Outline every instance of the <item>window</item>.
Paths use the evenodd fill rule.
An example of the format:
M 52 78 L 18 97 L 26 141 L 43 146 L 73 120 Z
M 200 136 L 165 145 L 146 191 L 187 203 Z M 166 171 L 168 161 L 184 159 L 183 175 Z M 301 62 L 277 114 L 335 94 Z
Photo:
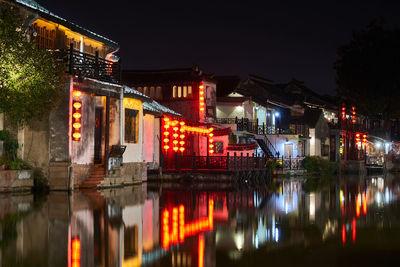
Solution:
M 128 227 L 124 229 L 124 259 L 132 258 L 133 257 L 137 256 L 138 250 L 138 226 L 136 225 L 134 226 Z
M 183 86 L 183 97 L 186 98 L 187 96 L 187 86 Z
M 149 93 L 148 90 L 148 87 L 144 87 L 143 89 L 143 93 L 146 95 L 150 94 Z
M 222 154 L 224 152 L 223 147 L 223 142 L 216 142 L 214 143 L 215 147 L 215 153 L 218 154 Z
M 136 143 L 138 142 L 139 130 L 139 120 L 138 115 L 139 111 L 137 110 L 129 109 L 125 109 L 125 142 L 132 143 Z
M 155 94 L 155 88 L 154 87 L 150 87 L 150 97 L 153 98 L 154 98 Z
M 54 49 L 55 47 L 55 30 L 49 29 L 48 30 L 45 26 L 41 27 L 36 23 L 34 24 L 33 25 L 33 30 L 31 34 L 32 38 L 37 44 L 40 48 L 49 49 Z M 75 49 L 79 49 L 80 45 L 80 43 L 75 41 L 74 39 L 70 40 L 69 38 L 69 43 L 73 43 L 75 48 Z M 33 35 L 33 32 L 36 32 L 36 36 Z
M 177 96 L 177 86 L 173 86 L 173 98 L 176 98 Z
M 161 87 L 159 86 L 157 86 L 156 89 L 156 97 L 157 99 L 161 99 L 162 97 Z
M 139 92 L 143 93 L 142 87 L 138 87 L 137 89 Z
M 178 86 L 178 98 L 181 98 L 182 96 L 182 87 L 180 86 Z
M 192 97 L 192 86 L 188 86 L 188 97 Z
M 206 116 L 209 117 L 215 117 L 214 108 L 215 107 L 207 107 L 207 111 Z

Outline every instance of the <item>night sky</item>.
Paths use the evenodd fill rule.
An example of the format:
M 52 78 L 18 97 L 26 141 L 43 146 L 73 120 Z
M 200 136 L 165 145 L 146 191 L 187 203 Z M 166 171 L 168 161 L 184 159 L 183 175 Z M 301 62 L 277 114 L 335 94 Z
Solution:
M 375 17 L 384 16 L 389 25 L 400 26 L 400 1 L 327 1 L 233 1 L 220 2 L 192 1 L 179 2 L 171 1 L 141 1 L 131 0 L 127 1 L 63 0 L 38 0 L 36 1 L 54 13 L 62 17 L 109 38 L 119 43 L 121 47 L 119 54 L 125 69 L 157 69 L 190 67 L 197 63 L 205 72 L 211 72 L 217 75 L 239 75 L 243 78 L 250 74 L 255 74 L 279 82 L 287 82 L 293 78 L 304 81 L 312 89 L 321 93 L 335 94 L 335 86 L 333 64 L 336 59 L 336 48 L 350 40 L 352 31 L 362 29 Z

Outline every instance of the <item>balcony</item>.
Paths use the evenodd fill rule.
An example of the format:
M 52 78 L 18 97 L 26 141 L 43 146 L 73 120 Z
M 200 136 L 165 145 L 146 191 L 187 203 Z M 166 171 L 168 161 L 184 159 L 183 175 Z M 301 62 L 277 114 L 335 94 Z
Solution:
M 245 131 L 249 133 L 260 135 L 277 134 L 297 134 L 305 136 L 308 136 L 308 128 L 303 125 L 294 125 L 294 127 L 288 128 L 279 128 L 275 126 L 268 126 L 264 124 L 259 124 L 257 120 L 252 120 L 245 118 L 217 118 L 216 122 L 220 124 L 236 124 L 237 128 L 237 131 Z
M 54 51 L 53 54 L 57 57 L 63 60 L 63 62 L 67 64 L 67 73 L 76 76 L 80 78 L 90 78 L 105 82 L 117 84 L 121 84 L 121 66 L 119 62 L 113 62 L 99 57 L 97 51 L 95 55 L 84 53 L 76 50 L 71 46 L 69 50 L 65 51 Z

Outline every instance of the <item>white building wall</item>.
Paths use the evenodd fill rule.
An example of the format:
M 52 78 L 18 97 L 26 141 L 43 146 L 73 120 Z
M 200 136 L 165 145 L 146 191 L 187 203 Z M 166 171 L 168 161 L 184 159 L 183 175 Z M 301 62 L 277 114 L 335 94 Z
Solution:
M 217 118 L 240 118 L 244 117 L 244 110 L 243 106 L 239 106 L 225 105 L 218 104 L 216 108 L 216 114 Z
M 143 117 L 143 160 L 146 162 L 153 162 L 154 156 L 153 158 L 155 138 L 154 137 L 154 115 L 149 114 L 145 114 Z
M 124 141 L 124 145 L 128 146 L 127 147 L 125 152 L 123 156 L 123 161 L 124 163 L 133 162 L 143 162 L 143 110 L 141 104 L 140 107 L 136 107 L 134 108 L 139 110 L 139 131 L 138 142 L 136 143 L 128 143 Z M 122 121 L 124 122 L 125 120 L 125 114 L 124 117 Z M 123 131 L 124 133 L 124 128 Z
M 285 144 L 292 144 L 293 146 L 293 152 L 292 156 L 294 157 L 298 157 L 298 144 L 299 140 L 298 135 L 291 135 L 287 134 L 289 135 L 268 135 L 267 138 L 279 153 L 279 157 L 285 156 L 284 150 L 285 146 Z

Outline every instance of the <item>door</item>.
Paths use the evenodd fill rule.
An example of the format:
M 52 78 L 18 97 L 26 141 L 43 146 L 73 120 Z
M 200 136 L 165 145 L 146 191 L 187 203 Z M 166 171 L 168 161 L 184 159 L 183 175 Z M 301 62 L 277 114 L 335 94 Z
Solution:
M 98 164 L 103 162 L 102 161 L 102 149 L 101 151 L 102 145 L 102 139 L 103 119 L 103 108 L 101 107 L 96 107 L 95 112 L 95 127 L 94 132 L 95 130 L 94 147 L 94 163 Z
M 293 157 L 293 144 L 289 143 L 291 144 L 284 144 L 284 157 L 289 158 L 289 157 Z

